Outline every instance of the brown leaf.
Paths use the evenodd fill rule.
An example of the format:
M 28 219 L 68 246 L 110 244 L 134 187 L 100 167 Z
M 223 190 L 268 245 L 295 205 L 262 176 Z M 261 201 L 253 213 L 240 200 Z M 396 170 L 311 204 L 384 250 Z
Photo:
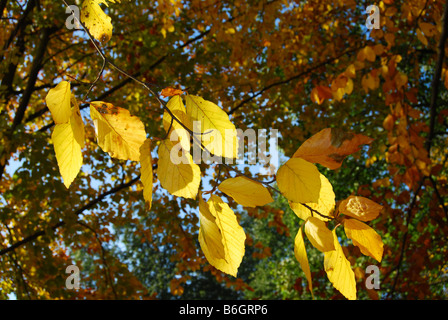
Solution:
M 313 163 L 318 163 L 330 169 L 336 169 L 340 167 L 345 157 L 360 150 L 360 145 L 369 144 L 374 140 L 361 134 L 347 133 L 340 129 L 332 128 L 327 128 L 322 130 L 304 142 L 294 154 L 292 158 L 302 158 Z

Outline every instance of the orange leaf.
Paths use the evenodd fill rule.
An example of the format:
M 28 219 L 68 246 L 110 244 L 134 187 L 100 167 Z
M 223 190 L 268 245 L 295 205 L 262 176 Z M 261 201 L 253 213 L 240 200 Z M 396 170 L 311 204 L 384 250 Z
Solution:
M 292 158 L 302 158 L 313 163 L 318 163 L 330 169 L 336 169 L 340 167 L 345 157 L 358 151 L 361 145 L 369 144 L 374 140 L 361 134 L 348 133 L 336 128 L 327 128 L 322 130 L 304 142 L 294 154 Z
M 383 208 L 384 207 L 367 198 L 359 196 L 349 196 L 348 198 L 342 201 L 339 205 L 339 211 L 344 214 L 352 217 L 362 221 L 370 221 L 376 218 L 380 213 Z
M 164 97 L 172 97 L 170 96 L 180 95 L 184 93 L 182 90 L 174 88 L 168 87 L 166 88 L 165 88 L 161 91 L 161 95 Z
M 322 104 L 325 99 L 330 99 L 333 97 L 332 92 L 330 88 L 325 86 L 318 86 L 312 89 L 311 96 L 312 101 L 319 104 L 319 105 Z

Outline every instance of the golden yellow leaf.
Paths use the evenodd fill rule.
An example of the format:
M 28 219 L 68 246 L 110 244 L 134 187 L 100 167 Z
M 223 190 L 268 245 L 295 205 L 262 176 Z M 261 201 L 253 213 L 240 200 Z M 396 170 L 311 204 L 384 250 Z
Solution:
M 281 166 L 277 172 L 276 180 L 277 180 L 278 187 L 284 196 L 290 201 L 300 203 L 318 202 L 320 193 L 321 186 L 320 173 L 315 165 L 301 158 L 291 158 L 286 163 Z
M 85 0 L 82 4 L 81 11 L 81 22 L 88 28 L 90 33 L 95 39 L 105 43 L 109 41 L 112 35 L 112 31 L 113 27 L 111 23 L 111 18 L 101 9 L 100 4 L 105 4 L 107 7 L 107 2 L 104 0 Z
M 361 134 L 356 134 L 345 132 L 340 129 L 334 128 L 326 128 L 317 133 L 305 141 L 294 154 L 292 158 L 301 158 L 313 163 L 318 163 L 330 169 L 336 169 L 340 167 L 345 157 L 360 150 L 360 145 L 369 144 L 374 140 Z
M 71 110 L 71 113 L 70 122 L 72 125 L 74 136 L 81 148 L 83 148 L 85 144 L 85 132 L 84 125 L 80 111 L 80 109 L 77 101 L 74 95 L 72 93 L 71 98 L 71 103 L 73 106 Z
M 52 134 L 52 138 L 60 173 L 64 181 L 64 185 L 68 188 L 79 172 L 83 161 L 81 148 L 84 141 L 78 141 L 79 134 L 75 134 L 77 128 L 73 121 L 69 121 L 68 123 L 60 124 L 56 125 Z
M 302 226 L 298 231 L 298 232 L 295 238 L 294 247 L 294 252 L 295 256 L 307 278 L 308 284 L 309 289 L 314 299 L 314 297 L 312 287 L 312 278 L 309 263 L 307 256 L 304 240 L 303 235 L 303 231 Z
M 342 201 L 339 205 L 339 212 L 344 214 L 355 218 L 362 221 L 370 221 L 376 218 L 380 213 L 383 207 L 375 202 L 367 198 L 359 196 L 349 196 L 348 198 Z
M 67 123 L 56 124 L 56 125 L 52 134 L 52 139 L 60 173 L 64 181 L 64 185 L 68 188 L 79 172 L 83 161 L 81 149 L 84 147 L 85 141 L 84 123 L 81 116 L 79 107 L 75 97 L 72 94 L 71 99 L 72 104 L 74 105 L 70 112 L 71 114 Z
M 220 265 L 219 260 L 223 260 L 225 264 L 225 253 L 220 230 L 217 224 L 214 215 L 210 211 L 207 203 L 203 200 L 201 191 L 199 193 L 199 220 L 200 224 L 199 235 L 198 237 L 201 248 L 210 264 L 215 265 Z
M 233 123 L 229 120 L 229 116 L 217 105 L 200 97 L 191 95 L 186 95 L 186 112 L 192 121 L 200 122 L 200 132 L 203 133 L 202 138 L 203 145 L 216 156 L 222 156 L 228 158 L 238 158 L 238 141 L 236 128 Z M 194 126 L 191 129 L 195 132 L 199 131 Z
M 352 239 L 354 245 L 359 247 L 362 253 L 375 259 L 379 262 L 381 262 L 383 253 L 383 243 L 380 235 L 372 228 L 364 223 L 359 221 L 355 219 L 344 219 L 344 226 L 345 232 L 348 238 Z
M 52 134 L 52 138 L 60 173 L 64 181 L 64 185 L 68 188 L 78 174 L 83 162 L 81 147 L 75 138 L 73 127 L 71 123 L 58 124 L 56 125 Z
M 163 125 L 165 130 L 169 135 L 171 141 L 180 141 L 182 148 L 188 152 L 190 151 L 190 134 L 184 127 L 171 117 L 171 116 L 166 110 L 163 115 Z M 166 106 L 173 114 L 180 121 L 188 128 L 192 127 L 191 121 L 188 115 L 186 114 L 186 110 L 181 98 L 179 95 L 174 95 L 168 102 Z
M 334 229 L 332 232 L 334 243 L 335 250 L 324 252 L 324 268 L 330 281 L 336 289 L 348 299 L 351 300 L 356 300 L 356 284 L 354 272 L 351 268 L 350 263 L 346 258 L 340 245 L 336 233 Z
M 62 81 L 54 88 L 50 89 L 46 97 L 46 103 L 51 113 L 53 120 L 56 124 L 61 124 L 69 122 L 71 114 L 72 113 L 70 104 L 71 96 L 70 87 L 70 83 L 66 81 Z
M 151 145 L 151 140 L 147 138 L 140 148 L 141 181 L 143 185 L 143 194 L 145 201 L 148 205 L 148 210 L 151 209 L 152 204 L 153 174 L 152 166 Z
M 124 160 L 140 161 L 140 147 L 146 139 L 145 127 L 138 117 L 131 115 L 127 109 L 117 107 L 105 102 L 97 101 L 90 103 L 90 114 L 95 126 L 96 134 L 99 146 L 112 157 Z
M 325 222 L 315 217 L 309 217 L 306 221 L 304 226 L 304 230 L 306 234 L 312 245 L 320 251 L 325 252 L 335 250 L 333 238 L 331 231 L 326 227 Z
M 321 215 L 315 213 L 314 216 L 324 221 L 330 220 L 320 215 L 332 217 L 335 205 L 335 196 L 332 185 L 328 180 L 323 174 L 319 173 L 320 176 L 321 186 L 317 203 L 304 203 L 309 207 L 314 210 L 318 211 Z M 298 217 L 304 220 L 311 216 L 311 210 L 300 203 L 289 201 L 289 204 L 291 208 Z
M 230 178 L 223 181 L 218 187 L 220 191 L 230 196 L 238 203 L 244 206 L 249 207 L 263 206 L 269 203 L 274 201 L 266 187 L 259 183 L 242 176 L 239 176 L 234 178 Z
M 165 139 L 160 143 L 158 151 L 158 167 L 157 172 L 158 178 L 163 188 L 167 190 L 171 194 L 180 197 L 195 199 L 197 195 L 201 178 L 201 174 L 199 166 L 193 162 L 191 155 L 180 148 L 176 148 L 174 144 L 169 139 Z
M 201 196 L 199 200 L 200 212 L 200 222 L 199 241 L 204 254 L 211 265 L 225 273 L 229 274 L 236 277 L 238 269 L 241 263 L 245 250 L 245 242 L 246 236 L 244 231 L 238 222 L 236 216 L 232 210 L 227 204 L 223 202 L 221 198 L 215 195 L 211 195 L 210 199 L 205 204 Z

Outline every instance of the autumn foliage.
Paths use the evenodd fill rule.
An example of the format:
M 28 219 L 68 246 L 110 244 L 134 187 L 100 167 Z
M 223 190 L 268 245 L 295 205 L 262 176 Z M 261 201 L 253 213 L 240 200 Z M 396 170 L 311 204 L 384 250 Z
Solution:
M 363 5 L 351 0 L 305 1 L 159 1 L 155 3 L 103 0 L 85 0 L 78 4 L 79 16 L 69 2 L 33 1 L 0 2 L 1 27 L 0 94 L 0 236 L 0 298 L 39 299 L 160 299 L 161 293 L 146 286 L 143 276 L 131 268 L 118 252 L 120 247 L 132 248 L 118 230 L 126 229 L 140 242 L 131 249 L 155 252 L 162 259 L 168 249 L 173 272 L 166 286 L 171 296 L 180 297 L 198 273 L 212 275 L 212 280 L 254 298 L 263 297 L 252 285 L 256 261 L 294 258 L 297 280 L 285 284 L 292 298 L 335 299 L 437 299 L 446 298 L 448 211 L 448 114 L 447 103 L 448 67 L 445 62 L 448 7 L 443 1 L 379 1 L 380 29 L 366 29 L 367 14 Z M 267 175 L 237 164 L 237 158 L 252 156 L 238 130 L 278 129 L 280 165 Z M 254 225 L 270 219 L 265 228 L 289 240 L 293 250 L 265 246 Z M 80 288 L 73 290 L 66 288 L 66 266 L 85 266 Z M 379 267 L 381 287 L 374 289 L 367 285 L 369 264 Z M 160 263 L 150 266 L 152 276 L 169 267 Z M 79 30 L 69 27 L 66 21 L 77 22 Z

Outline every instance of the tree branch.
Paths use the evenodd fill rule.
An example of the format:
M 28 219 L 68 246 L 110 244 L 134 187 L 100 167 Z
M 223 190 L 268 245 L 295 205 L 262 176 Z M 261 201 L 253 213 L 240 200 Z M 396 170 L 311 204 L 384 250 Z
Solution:
M 328 59 L 297 74 L 287 79 L 281 81 L 275 82 L 271 84 L 266 86 L 251 96 L 247 98 L 242 101 L 228 112 L 229 115 L 232 114 L 239 109 L 244 105 L 262 94 L 272 88 L 278 86 L 285 84 L 297 79 L 301 78 L 303 76 L 339 59 L 343 56 L 347 54 L 355 51 L 360 48 L 354 48 L 344 52 L 338 56 Z
M 11 131 L 13 132 L 18 125 L 22 122 L 25 112 L 34 89 L 38 74 L 41 68 L 41 64 L 43 60 L 49 40 L 51 34 L 58 29 L 54 28 L 44 28 L 43 31 L 42 36 L 39 42 L 39 46 L 37 47 L 36 52 L 33 56 L 33 62 L 30 73 L 26 88 L 24 92 L 14 118 Z
M 96 198 L 74 212 L 74 215 L 78 216 L 87 210 L 93 207 L 98 203 L 108 196 L 116 193 L 128 187 L 129 187 L 135 183 L 140 179 L 140 174 L 127 183 L 121 184 L 113 188 L 108 191 L 103 193 Z M 12 251 L 19 247 L 32 241 L 45 234 L 45 230 L 40 230 L 29 236 L 19 241 L 4 249 L 0 250 L 0 256 Z M 60 227 L 66 224 L 64 221 L 61 221 L 51 227 L 52 230 L 55 230 Z

